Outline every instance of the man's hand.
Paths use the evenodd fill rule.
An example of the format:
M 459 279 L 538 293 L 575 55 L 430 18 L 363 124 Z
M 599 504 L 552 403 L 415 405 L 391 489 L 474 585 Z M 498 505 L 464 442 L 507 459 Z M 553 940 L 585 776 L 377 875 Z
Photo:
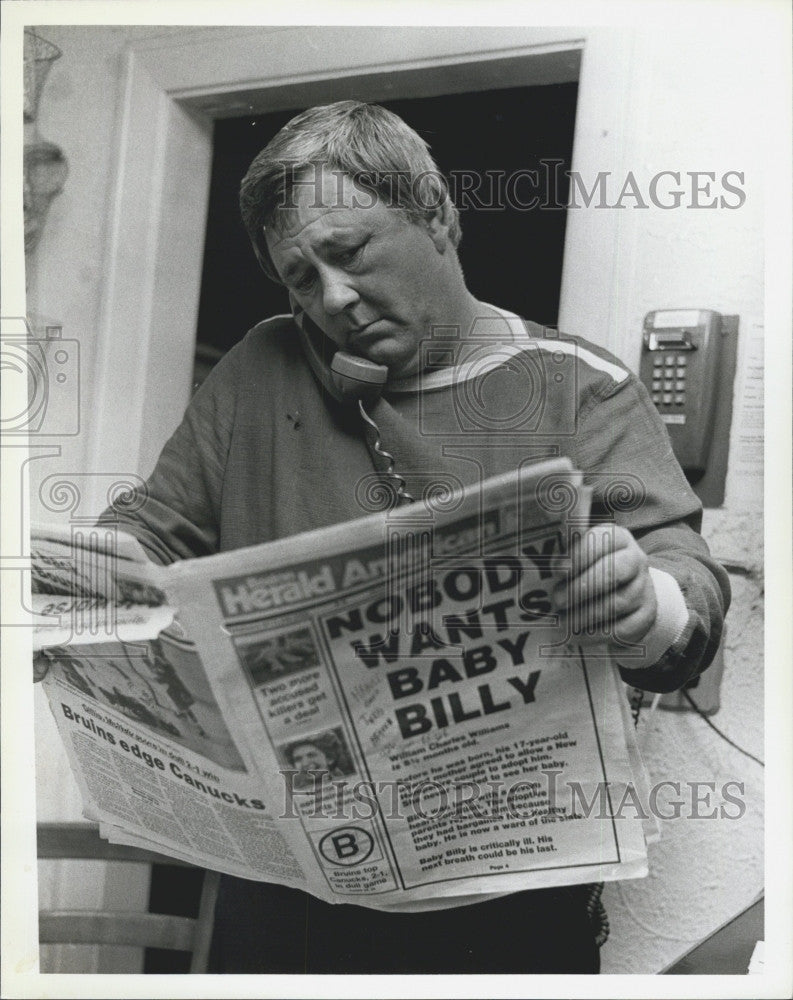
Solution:
M 34 651 L 33 656 L 33 680 L 35 684 L 42 681 L 49 671 L 50 665 L 50 660 L 43 651 Z
M 598 525 L 582 533 L 574 533 L 568 555 L 559 557 L 556 568 L 566 567 L 569 573 L 553 590 L 554 609 L 560 616 L 560 625 L 576 642 L 589 643 L 611 642 L 640 643 L 656 620 L 657 608 L 656 593 L 648 568 L 648 558 L 628 530 L 614 525 Z

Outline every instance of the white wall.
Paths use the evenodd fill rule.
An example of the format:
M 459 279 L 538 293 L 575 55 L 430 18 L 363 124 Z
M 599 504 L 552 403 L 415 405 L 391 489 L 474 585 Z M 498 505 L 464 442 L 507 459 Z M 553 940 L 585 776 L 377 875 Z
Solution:
M 740 315 L 741 339 L 727 501 L 723 511 L 709 512 L 705 530 L 717 555 L 745 561 L 754 572 L 762 566 L 762 484 L 737 442 L 742 423 L 749 350 L 757 340 L 762 345 L 763 273 L 757 155 L 759 123 L 744 94 L 759 72 L 758 51 L 745 35 L 689 32 L 671 25 L 662 33 L 631 32 L 594 39 L 584 58 L 575 168 L 588 177 L 602 169 L 629 170 L 649 178 L 656 170 L 745 170 L 748 198 L 740 211 L 632 210 L 570 213 L 561 326 L 602 342 L 635 366 L 642 318 L 651 308 L 697 305 Z M 756 766 L 729 748 L 697 718 L 658 712 L 641 734 L 652 777 L 683 780 L 744 780 L 748 811 L 740 821 L 668 821 L 662 842 L 652 852 L 649 879 L 606 888 L 613 935 L 603 952 L 604 971 L 655 972 L 750 900 L 762 884 L 760 775 Z M 65 53 L 53 69 L 41 106 L 41 135 L 61 145 L 71 164 L 64 193 L 54 202 L 30 280 L 30 306 L 63 322 L 65 335 L 80 338 L 86 372 L 95 370 L 97 328 L 105 287 L 109 203 L 118 141 L 122 47 L 133 38 L 180 29 L 133 28 L 41 29 Z M 754 753 L 762 754 L 762 592 L 759 575 L 734 578 L 735 593 L 721 711 L 714 721 Z M 75 814 L 76 791 L 51 736 L 51 722 L 40 709 L 36 719 L 41 816 Z M 48 471 L 84 470 L 85 451 L 79 438 L 65 447 L 60 466 L 48 465 Z M 83 413 L 90 418 L 94 387 L 84 382 Z M 622 134 L 613 135 L 615 108 L 623 107 Z M 282 44 L 294 44 L 294 32 L 284 32 Z
M 619 48 L 628 68 L 621 98 L 629 112 L 616 151 L 598 120 L 597 94 L 608 91 L 618 73 L 613 61 L 588 62 L 585 53 L 581 101 L 589 109 L 574 164 L 591 186 L 598 169 L 614 169 L 613 205 L 628 170 L 633 171 L 646 198 L 648 180 L 659 171 L 743 171 L 747 198 L 740 209 L 648 208 L 600 209 L 570 211 L 561 328 L 596 339 L 637 369 L 643 317 L 649 310 L 672 307 L 707 308 L 740 316 L 739 353 L 726 501 L 723 509 L 707 511 L 704 531 L 716 556 L 746 566 L 749 576 L 733 575 L 733 607 L 730 613 L 721 710 L 713 721 L 750 752 L 763 757 L 763 510 L 761 433 L 745 405 L 756 384 L 752 367 L 762 360 L 764 311 L 762 151 L 764 130 L 762 99 L 763 50 L 752 34 L 712 25 L 705 36 L 687 24 L 667 24 L 663 30 L 635 30 L 631 46 Z M 663 841 L 650 849 L 651 874 L 648 879 L 609 885 L 604 893 L 613 933 L 602 954 L 606 972 L 650 972 L 659 970 L 751 901 L 763 884 L 762 769 L 723 742 L 697 716 L 659 711 L 639 725 L 640 740 L 652 780 L 744 782 L 746 811 L 742 819 L 682 819 L 663 822 Z
M 58 439 L 61 454 L 32 464 L 31 516 L 52 519 L 57 515 L 40 502 L 37 489 L 42 478 L 56 474 L 76 482 L 85 491 L 75 516 L 97 514 L 96 497 L 100 492 L 88 480 L 103 483 L 116 473 L 143 472 L 125 462 L 117 469 L 114 449 L 99 447 L 97 465 L 91 445 L 97 432 L 95 416 L 101 385 L 97 378 L 100 346 L 97 335 L 108 290 L 107 256 L 111 233 L 111 201 L 119 162 L 124 55 L 127 45 L 141 39 L 185 34 L 183 28 L 131 26 L 107 27 L 45 26 L 36 30 L 63 51 L 62 58 L 55 62 L 42 95 L 37 124 L 42 137 L 61 146 L 70 166 L 63 192 L 53 200 L 40 245 L 28 264 L 27 287 L 28 311 L 63 326 L 63 337 L 77 339 L 80 350 L 80 434 Z M 44 711 L 38 717 L 40 772 L 50 777 L 40 784 L 40 818 L 49 819 L 75 814 L 80 799 L 68 768 L 59 767 L 54 781 L 51 770 L 58 749 L 42 733 L 53 729 Z M 134 344 L 128 344 L 126 361 L 130 368 L 141 361 Z M 123 426 L 99 429 L 109 437 L 123 436 Z M 190 370 L 192 358 L 184 366 Z M 118 412 L 123 412 L 120 398 Z

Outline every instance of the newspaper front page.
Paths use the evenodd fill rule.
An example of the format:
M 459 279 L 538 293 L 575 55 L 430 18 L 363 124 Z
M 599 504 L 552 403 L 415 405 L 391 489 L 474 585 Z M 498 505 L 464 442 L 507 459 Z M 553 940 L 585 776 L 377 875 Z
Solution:
M 300 887 L 327 901 L 412 909 L 453 905 L 522 889 L 646 875 L 646 837 L 635 799 L 644 787 L 640 759 L 627 727 L 620 681 L 603 648 L 584 650 L 561 632 L 548 594 L 564 573 L 568 537 L 588 523 L 588 492 L 565 459 L 487 481 L 480 489 L 446 495 L 290 539 L 164 567 L 144 563 L 126 539 L 114 573 L 105 573 L 101 596 L 119 624 L 114 638 L 97 629 L 64 641 L 64 625 L 52 632 L 59 644 L 42 648 L 49 699 L 86 802 L 86 812 L 110 839 L 143 845 L 223 872 Z M 144 604 L 153 624 L 147 637 L 124 635 Z M 38 553 L 52 559 L 58 543 L 51 533 L 36 539 Z M 53 594 L 33 594 L 37 612 L 48 599 L 52 615 Z

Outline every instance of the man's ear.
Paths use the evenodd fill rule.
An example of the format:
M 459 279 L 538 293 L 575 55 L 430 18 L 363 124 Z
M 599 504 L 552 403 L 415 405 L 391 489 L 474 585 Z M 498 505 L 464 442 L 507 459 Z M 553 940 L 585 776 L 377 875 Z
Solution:
M 425 221 L 430 237 L 439 253 L 444 254 L 451 246 L 449 234 L 453 219 L 451 203 L 447 195 L 442 203 L 438 206 L 426 217 Z

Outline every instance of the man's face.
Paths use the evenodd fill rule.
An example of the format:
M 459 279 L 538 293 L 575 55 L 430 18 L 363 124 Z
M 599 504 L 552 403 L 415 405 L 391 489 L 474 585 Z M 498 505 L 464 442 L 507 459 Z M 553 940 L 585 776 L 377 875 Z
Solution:
M 309 317 L 342 349 L 388 367 L 391 379 L 415 373 L 419 367 L 419 346 L 443 314 L 442 281 L 444 260 L 426 225 L 412 223 L 404 214 L 376 199 L 372 193 L 355 185 L 349 176 L 323 170 L 314 177 L 309 173 L 303 176 L 312 183 L 297 186 L 290 201 L 294 208 L 278 210 L 274 226 L 265 233 L 269 252 L 279 276 Z
M 293 747 L 291 755 L 294 768 L 300 771 L 326 771 L 329 767 L 329 763 L 328 759 L 321 749 L 313 744 L 307 743 Z

